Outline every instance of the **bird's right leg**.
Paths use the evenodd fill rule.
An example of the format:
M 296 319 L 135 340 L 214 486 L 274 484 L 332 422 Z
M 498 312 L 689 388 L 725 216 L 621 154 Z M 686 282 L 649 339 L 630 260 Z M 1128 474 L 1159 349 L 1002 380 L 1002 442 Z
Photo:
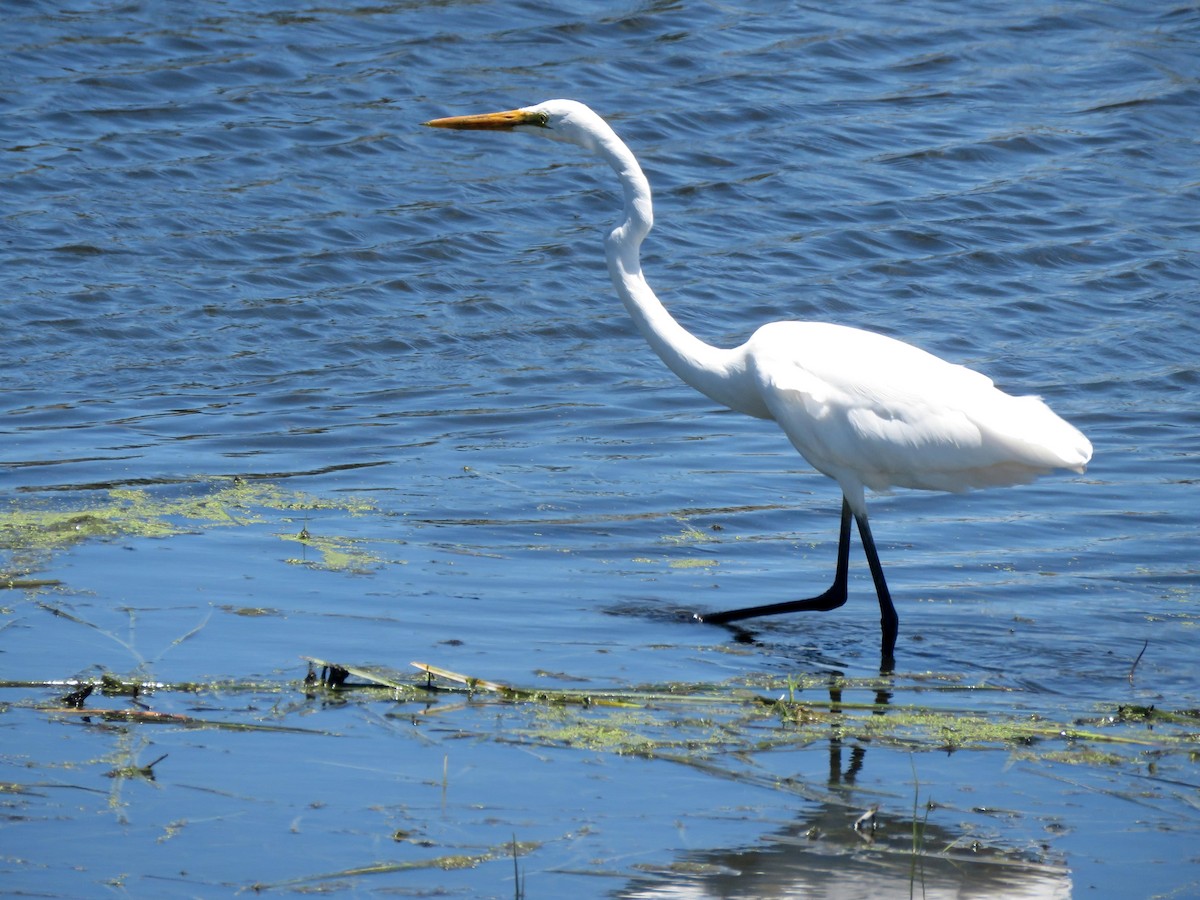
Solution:
M 849 503 L 844 498 L 841 516 L 837 564 L 834 582 L 829 589 L 817 596 L 805 599 L 743 608 L 714 613 L 696 614 L 695 618 L 700 621 L 713 624 L 723 624 L 750 618 L 804 611 L 828 611 L 838 608 L 846 602 L 848 593 L 848 563 L 852 513 Z
M 899 620 L 887 585 L 871 530 L 865 513 L 856 516 L 860 535 L 876 589 L 881 611 L 882 659 L 881 669 L 885 672 L 890 672 L 894 667 L 894 650 L 897 639 Z

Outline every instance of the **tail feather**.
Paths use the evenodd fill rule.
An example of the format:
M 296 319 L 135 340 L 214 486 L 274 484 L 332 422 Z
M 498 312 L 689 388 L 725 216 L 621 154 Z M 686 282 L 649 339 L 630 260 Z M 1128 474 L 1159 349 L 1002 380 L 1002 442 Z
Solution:
M 1082 473 L 1092 456 L 1093 449 L 1089 440 L 1076 428 L 1057 415 L 1037 396 L 1007 397 L 1010 402 L 992 407 L 977 423 L 987 438 L 1010 449 L 1012 462 L 1051 469 L 1060 468 Z

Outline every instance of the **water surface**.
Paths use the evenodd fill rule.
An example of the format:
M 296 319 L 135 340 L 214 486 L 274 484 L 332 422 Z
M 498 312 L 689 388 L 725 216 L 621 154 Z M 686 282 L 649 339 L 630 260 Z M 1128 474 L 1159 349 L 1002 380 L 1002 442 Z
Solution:
M 835 614 L 763 622 L 750 646 L 686 621 L 688 611 L 794 598 L 823 587 L 832 570 L 839 498 L 833 483 L 809 471 L 772 424 L 721 411 L 677 381 L 645 346 L 611 293 L 599 240 L 618 214 L 612 174 L 574 149 L 514 136 L 431 133 L 420 121 L 570 95 L 606 114 L 638 155 L 655 190 L 657 225 L 643 252 L 648 278 L 683 324 L 707 340 L 730 346 L 766 320 L 814 318 L 880 330 L 987 373 L 1008 391 L 1040 394 L 1096 445 L 1088 474 L 958 497 L 906 492 L 869 501 L 899 615 L 898 685 L 931 676 L 991 687 L 966 702 L 978 714 L 1093 718 L 1132 703 L 1180 711 L 1200 706 L 1196 667 L 1197 339 L 1200 14 L 1192 3 L 862 3 L 837 12 L 795 5 L 458 3 L 288 7 L 200 0 L 182 5 L 14 3 L 5 14 L 0 71 L 0 257 L 5 275 L 0 471 L 7 527 L 53 513 L 78 540 L 5 539 L 0 642 L 2 678 L 25 683 L 135 673 L 160 681 L 302 679 L 302 655 L 403 668 L 412 658 L 509 683 L 611 686 L 877 672 L 877 607 L 856 545 L 851 602 Z M 4 881 L 20 890 L 70 897 L 118 884 L 132 893 L 181 896 L 356 867 L 398 853 L 395 831 L 421 833 L 438 854 L 523 840 L 546 842 L 524 861 L 529 896 L 784 896 L 842 853 L 855 856 L 855 877 L 833 878 L 852 896 L 897 889 L 908 869 L 796 837 L 831 808 L 695 769 L 587 750 L 531 751 L 484 739 L 489 721 L 521 714 L 485 706 L 444 729 L 395 726 L 385 706 L 309 707 L 299 691 L 254 696 L 244 709 L 353 739 L 86 726 L 41 712 L 61 690 L 8 690 L 3 781 L 24 787 L 4 827 Z M 1051 866 L 1029 894 L 1144 896 L 1196 889 L 1194 761 L 1131 754 L 1106 770 L 1024 761 L 1009 750 L 955 757 L 860 747 L 859 788 L 882 794 L 883 814 L 911 814 L 915 780 L 950 810 L 930 818 L 950 842 L 978 827 L 976 808 L 1005 808 L 985 840 Z M 508 860 L 466 871 L 346 877 L 357 891 L 442 890 L 476 897 L 513 894 Z M 773 754 L 764 769 L 833 791 L 836 745 Z M 103 778 L 116 758 L 149 761 L 168 751 L 153 784 Z M 171 528 L 97 527 L 113 504 Z M 246 849 L 268 840 L 271 863 Z

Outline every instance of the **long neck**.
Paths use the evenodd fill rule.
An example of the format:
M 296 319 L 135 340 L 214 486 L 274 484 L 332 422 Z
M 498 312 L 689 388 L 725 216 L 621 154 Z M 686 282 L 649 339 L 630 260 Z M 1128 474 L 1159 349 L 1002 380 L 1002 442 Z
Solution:
M 593 149 L 616 171 L 624 192 L 624 221 L 611 232 L 606 241 L 607 264 L 614 286 L 625 307 L 649 345 L 672 371 L 686 383 L 718 403 L 751 415 L 770 418 L 746 369 L 744 353 L 738 349 L 726 350 L 709 345 L 686 330 L 673 318 L 646 282 L 640 264 L 640 246 L 653 224 L 653 211 L 649 184 L 634 156 L 614 132 L 606 128 L 607 133 Z

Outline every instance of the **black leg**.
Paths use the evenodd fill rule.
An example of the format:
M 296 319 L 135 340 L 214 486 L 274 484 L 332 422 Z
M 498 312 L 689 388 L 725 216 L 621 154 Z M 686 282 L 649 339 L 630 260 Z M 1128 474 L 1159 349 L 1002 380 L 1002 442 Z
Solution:
M 834 582 L 828 590 L 816 597 L 705 614 L 696 614 L 696 619 L 705 623 L 724 624 L 750 618 L 804 611 L 830 611 L 843 605 L 847 599 L 850 530 L 852 515 L 857 524 L 877 593 L 881 611 L 882 657 L 881 668 L 887 673 L 894 665 L 894 650 L 898 632 L 898 617 L 893 604 L 866 515 L 853 514 L 849 504 L 844 497 L 841 517 L 837 565 Z
M 743 608 L 708 614 L 696 614 L 696 618 L 705 623 L 724 624 L 749 618 L 803 611 L 830 611 L 843 605 L 847 598 L 849 546 L 852 513 L 849 504 L 844 499 L 842 510 L 836 574 L 832 586 L 822 594 L 811 598 Z
M 894 666 L 894 650 L 898 634 L 899 619 L 888 589 L 871 530 L 866 515 L 855 516 L 857 522 L 860 536 L 876 589 L 880 607 L 882 644 L 881 642 L 882 666 L 885 671 L 890 671 Z

